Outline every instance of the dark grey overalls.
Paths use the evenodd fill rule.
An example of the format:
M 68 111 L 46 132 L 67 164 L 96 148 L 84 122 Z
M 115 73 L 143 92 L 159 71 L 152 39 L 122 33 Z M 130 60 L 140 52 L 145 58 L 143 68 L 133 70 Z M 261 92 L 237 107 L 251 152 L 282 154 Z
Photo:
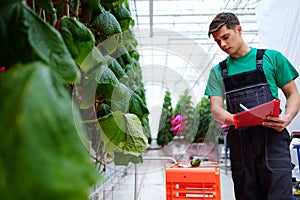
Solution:
M 292 178 L 291 170 L 292 170 L 289 147 L 290 141 L 289 133 L 286 129 L 281 132 L 261 126 L 257 126 L 235 129 L 233 125 L 229 129 L 227 137 L 230 154 L 232 176 L 234 184 L 235 196 L 237 200 L 292 200 L 291 182 Z M 242 111 L 239 104 L 241 103 L 249 108 L 256 106 L 274 99 L 272 95 L 264 73 L 262 67 L 262 58 L 265 50 L 258 50 L 256 61 L 257 68 L 251 71 L 229 76 L 226 64 L 226 60 L 220 63 L 225 89 L 227 108 L 229 112 L 234 114 Z

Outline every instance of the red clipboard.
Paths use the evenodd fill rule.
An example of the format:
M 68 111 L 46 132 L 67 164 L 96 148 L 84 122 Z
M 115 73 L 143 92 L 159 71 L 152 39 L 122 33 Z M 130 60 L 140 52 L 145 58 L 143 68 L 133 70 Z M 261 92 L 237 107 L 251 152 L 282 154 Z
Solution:
M 280 112 L 280 100 L 276 99 L 275 99 L 271 101 L 252 108 L 246 111 L 244 111 L 233 116 L 235 128 L 239 128 L 252 126 L 261 125 L 262 122 L 265 121 L 267 116 L 271 116 L 278 117 Z

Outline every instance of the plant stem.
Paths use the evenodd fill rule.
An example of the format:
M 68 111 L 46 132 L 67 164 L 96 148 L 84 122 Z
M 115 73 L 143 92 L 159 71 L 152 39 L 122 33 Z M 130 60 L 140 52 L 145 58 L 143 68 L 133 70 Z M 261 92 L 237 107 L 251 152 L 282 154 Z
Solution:
M 84 120 L 83 122 L 86 124 L 91 123 L 95 123 L 99 121 L 99 119 L 94 119 L 90 120 Z
M 70 16 L 69 9 L 69 0 L 65 0 L 66 10 L 66 16 L 69 17 Z
M 79 0 L 74 0 L 74 3 L 72 11 L 72 16 L 77 18 L 75 19 L 78 19 L 79 3 L 80 4 Z

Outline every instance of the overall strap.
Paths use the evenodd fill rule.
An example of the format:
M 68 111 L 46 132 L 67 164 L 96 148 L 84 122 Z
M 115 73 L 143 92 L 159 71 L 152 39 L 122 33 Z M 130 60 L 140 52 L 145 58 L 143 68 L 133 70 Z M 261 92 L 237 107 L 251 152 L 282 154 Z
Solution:
M 257 69 L 262 69 L 263 58 L 264 52 L 265 54 L 266 49 L 257 49 L 256 59 L 256 63 Z M 223 78 L 228 76 L 228 71 L 226 61 L 228 60 L 226 59 L 224 60 L 223 61 L 219 63 L 222 73 Z
M 265 54 L 266 49 L 257 49 L 256 60 L 256 65 L 258 69 L 262 69 L 263 58 L 264 52 Z
M 219 63 L 222 73 L 223 78 L 228 76 L 228 71 L 226 61 L 228 60 L 226 59 L 224 60 L 223 61 Z

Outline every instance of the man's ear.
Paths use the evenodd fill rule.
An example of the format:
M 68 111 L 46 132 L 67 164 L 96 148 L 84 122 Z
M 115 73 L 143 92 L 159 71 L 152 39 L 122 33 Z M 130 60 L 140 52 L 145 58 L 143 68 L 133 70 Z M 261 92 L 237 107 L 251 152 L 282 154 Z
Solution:
M 242 34 L 242 29 L 241 25 L 237 25 L 236 30 L 239 34 Z

